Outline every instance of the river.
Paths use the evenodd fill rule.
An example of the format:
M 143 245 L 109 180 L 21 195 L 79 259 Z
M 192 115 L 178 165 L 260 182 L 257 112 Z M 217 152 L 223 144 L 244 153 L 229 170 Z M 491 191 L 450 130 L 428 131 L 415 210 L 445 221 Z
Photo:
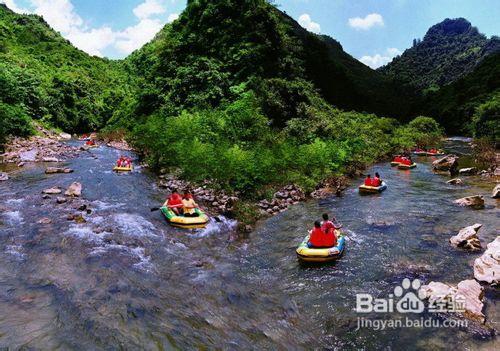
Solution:
M 417 158 L 418 167 L 411 171 L 400 171 L 383 162 L 373 166 L 370 173 L 379 172 L 388 184 L 388 190 L 377 196 L 359 196 L 356 181 L 342 196 L 305 202 L 258 224 L 256 230 L 244 238 L 233 240 L 234 222 L 224 219 L 220 223 L 213 221 L 205 230 L 186 231 L 168 226 L 159 212 L 149 211 L 164 200 L 166 192 L 156 186 L 156 177 L 146 169 L 137 168 L 133 174 L 114 174 L 110 169 L 121 151 L 102 146 L 65 163 L 75 173 L 44 175 L 44 164 L 29 164 L 19 169 L 1 165 L 0 170 L 7 170 L 11 179 L 0 184 L 0 346 L 13 349 L 90 350 L 141 349 L 153 350 L 188 349 L 396 349 L 449 349 L 492 350 L 500 347 L 496 339 L 482 339 L 458 328 L 400 328 L 385 330 L 357 329 L 356 293 L 369 293 L 376 297 L 387 297 L 404 278 L 455 283 L 473 276 L 472 263 L 481 253 L 467 253 L 452 247 L 447 240 L 463 227 L 475 223 L 483 223 L 479 236 L 484 246 L 499 234 L 500 203 L 486 196 L 485 210 L 473 210 L 455 206 L 452 200 L 469 195 L 490 194 L 493 184 L 478 177 L 465 177 L 465 186 L 446 185 L 446 177 L 433 174 L 430 166 L 431 158 Z M 348 238 L 346 254 L 335 264 L 314 267 L 299 265 L 294 251 L 312 224 L 324 211 L 333 214 L 344 224 Z M 65 188 L 74 181 L 83 183 L 83 198 L 90 211 L 84 212 L 85 224 L 67 220 L 68 215 L 78 211 L 72 203 L 57 205 L 54 198 L 42 199 L 41 190 L 57 185 Z M 500 312 L 498 291 L 487 290 L 485 313 L 489 322 L 499 330 Z M 446 142 L 445 149 L 462 155 L 461 166 L 468 163 L 470 147 L 463 139 Z M 50 217 L 52 224 L 37 224 L 42 217 Z

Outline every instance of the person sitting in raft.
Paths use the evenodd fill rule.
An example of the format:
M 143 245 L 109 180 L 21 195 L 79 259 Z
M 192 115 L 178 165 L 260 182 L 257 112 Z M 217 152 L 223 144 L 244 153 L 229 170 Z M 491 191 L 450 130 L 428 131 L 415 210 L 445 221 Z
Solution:
M 310 233 L 308 244 L 307 244 L 309 248 L 329 248 L 334 246 L 336 241 L 336 236 L 332 233 L 328 234 L 323 231 L 321 227 L 321 221 L 315 221 L 313 230 Z
M 337 226 L 333 222 L 329 220 L 329 215 L 326 213 L 325 212 L 322 216 L 323 220 L 321 229 L 326 233 L 335 233 L 335 230 L 341 228 L 341 225 Z M 336 223 L 336 219 L 334 218 L 333 219 Z
M 393 163 L 394 162 L 400 163 L 401 159 L 401 155 L 395 155 L 393 159 Z
M 189 199 L 193 199 L 194 201 L 194 198 L 192 194 L 192 192 L 188 187 L 184 192 L 183 198 L 185 197 Z
M 125 158 L 122 154 L 117 161 L 117 163 L 116 161 L 117 167 L 124 167 L 125 165 Z
M 171 194 L 170 196 L 165 202 L 163 206 L 167 207 L 173 211 L 176 215 L 180 215 L 182 214 L 183 204 L 182 198 L 178 193 L 177 189 L 173 189 Z
M 372 185 L 373 187 L 377 187 L 381 186 L 382 182 L 380 178 L 380 176 L 378 172 L 374 174 L 376 175 L 375 176 L 372 180 Z
M 371 176 L 372 175 L 368 174 L 364 182 L 364 185 L 367 186 L 372 186 L 372 181 Z
M 87 142 L 86 140 L 86 145 L 90 146 L 94 146 L 95 145 L 95 141 L 93 140 L 88 140 Z
M 403 158 L 402 159 L 400 163 L 401 163 L 401 164 L 409 166 L 412 165 L 412 162 L 410 158 L 405 157 Z
M 183 212 L 185 217 L 195 217 L 199 215 L 195 211 L 198 206 L 196 202 L 194 201 L 193 197 L 186 194 L 184 194 L 183 197 L 182 201 L 183 207 Z

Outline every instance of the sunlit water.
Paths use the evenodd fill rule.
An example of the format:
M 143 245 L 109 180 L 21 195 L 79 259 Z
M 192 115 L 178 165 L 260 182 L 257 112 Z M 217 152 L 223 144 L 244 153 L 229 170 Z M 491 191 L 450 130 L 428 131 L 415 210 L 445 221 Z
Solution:
M 203 347 L 225 349 L 309 349 L 313 348 L 378 349 L 387 346 L 393 349 L 496 349 L 497 339 L 481 340 L 461 330 L 403 328 L 383 331 L 364 329 L 357 331 L 356 293 L 368 293 L 384 298 L 406 277 L 455 283 L 472 277 L 472 262 L 480 253 L 470 254 L 451 247 L 448 241 L 460 228 L 478 222 L 484 224 L 479 235 L 484 246 L 496 237 L 499 227 L 499 202 L 486 196 L 487 209 L 475 211 L 454 206 L 452 201 L 465 195 L 490 194 L 493 184 L 476 177 L 465 177 L 466 185 L 457 187 L 445 185 L 446 177 L 435 175 L 430 170 L 430 158 L 417 158 L 418 168 L 411 171 L 400 171 L 385 164 L 376 165 L 370 172 L 379 171 L 388 184 L 388 190 L 377 196 L 359 196 L 355 183 L 341 197 L 303 203 L 258 225 L 257 230 L 244 239 L 234 240 L 232 221 L 213 222 L 203 231 L 185 231 L 169 227 L 160 213 L 149 211 L 164 200 L 165 192 L 157 188 L 154 176 L 139 167 L 133 174 L 116 174 L 110 171 L 119 151 L 102 147 L 66 163 L 76 171 L 71 174 L 44 175 L 42 165 L 30 165 L 10 173 L 11 179 L 0 184 L 0 347 L 46 349 L 195 349 Z M 305 267 L 298 264 L 294 251 L 314 221 L 325 211 L 334 214 L 343 224 L 349 239 L 345 256 L 333 265 Z M 86 223 L 78 224 L 66 218 L 72 204 L 55 205 L 55 198 L 42 200 L 41 190 L 57 185 L 65 188 L 75 180 L 83 184 L 83 197 L 93 213 L 84 215 Z M 498 296 L 490 292 L 486 301 L 486 313 L 490 322 L 498 328 L 499 311 Z M 447 150 L 463 156 L 471 152 L 463 139 L 448 142 Z M 41 217 L 52 218 L 52 224 L 36 224 Z

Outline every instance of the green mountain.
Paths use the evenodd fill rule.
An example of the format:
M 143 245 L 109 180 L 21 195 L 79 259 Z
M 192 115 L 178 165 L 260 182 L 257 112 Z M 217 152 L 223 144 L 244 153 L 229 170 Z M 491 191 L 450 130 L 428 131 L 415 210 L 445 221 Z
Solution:
M 49 123 L 72 133 L 101 127 L 112 115 L 115 109 L 127 93 L 126 82 L 128 78 L 121 67 L 121 63 L 90 56 L 74 47 L 51 28 L 41 17 L 34 15 L 20 15 L 13 12 L 0 3 L 0 118 L 3 122 L 0 127 L 0 138 L 6 134 L 21 134 L 30 133 L 28 120 L 34 119 Z
M 145 82 L 141 99 L 144 103 L 138 110 L 139 114 L 149 114 L 160 109 L 175 114 L 184 109 L 218 106 L 222 102 L 235 96 L 234 92 L 241 83 L 257 92 L 262 101 L 263 109 L 276 126 L 284 126 L 287 120 L 304 114 L 300 111 L 300 104 L 308 101 L 306 91 L 318 91 L 327 102 L 337 107 L 350 110 L 365 111 L 392 116 L 407 116 L 408 104 L 401 97 L 405 93 L 400 89 L 396 90 L 390 79 L 364 65 L 343 51 L 342 46 L 332 38 L 311 33 L 302 28 L 297 22 L 264 0 L 222 1 L 191 0 L 178 20 L 164 28 L 153 41 L 127 59 L 130 65 Z M 280 103 L 275 105 L 270 103 L 274 97 L 279 97 Z
M 500 51 L 500 38 L 496 37 L 489 39 L 482 34 L 465 19 L 460 18 L 456 19 L 447 19 L 431 27 L 422 40 L 414 40 L 413 46 L 405 51 L 401 56 L 397 57 L 389 64 L 379 69 L 380 71 L 404 84 L 420 89 L 436 90 L 440 87 L 453 82 L 472 71 L 485 58 L 493 53 Z
M 500 52 L 487 57 L 470 73 L 450 84 L 443 87 L 439 90 L 428 94 L 422 105 L 426 114 L 433 116 L 448 130 L 458 134 L 463 134 L 481 136 L 491 136 L 500 140 Z

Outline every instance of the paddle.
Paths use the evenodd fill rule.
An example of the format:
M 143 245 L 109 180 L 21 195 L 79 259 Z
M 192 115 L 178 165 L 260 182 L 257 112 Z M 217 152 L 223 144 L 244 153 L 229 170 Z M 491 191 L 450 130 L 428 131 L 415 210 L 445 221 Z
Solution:
M 160 210 L 161 207 L 153 207 L 152 209 L 151 207 L 151 212 L 157 211 Z

